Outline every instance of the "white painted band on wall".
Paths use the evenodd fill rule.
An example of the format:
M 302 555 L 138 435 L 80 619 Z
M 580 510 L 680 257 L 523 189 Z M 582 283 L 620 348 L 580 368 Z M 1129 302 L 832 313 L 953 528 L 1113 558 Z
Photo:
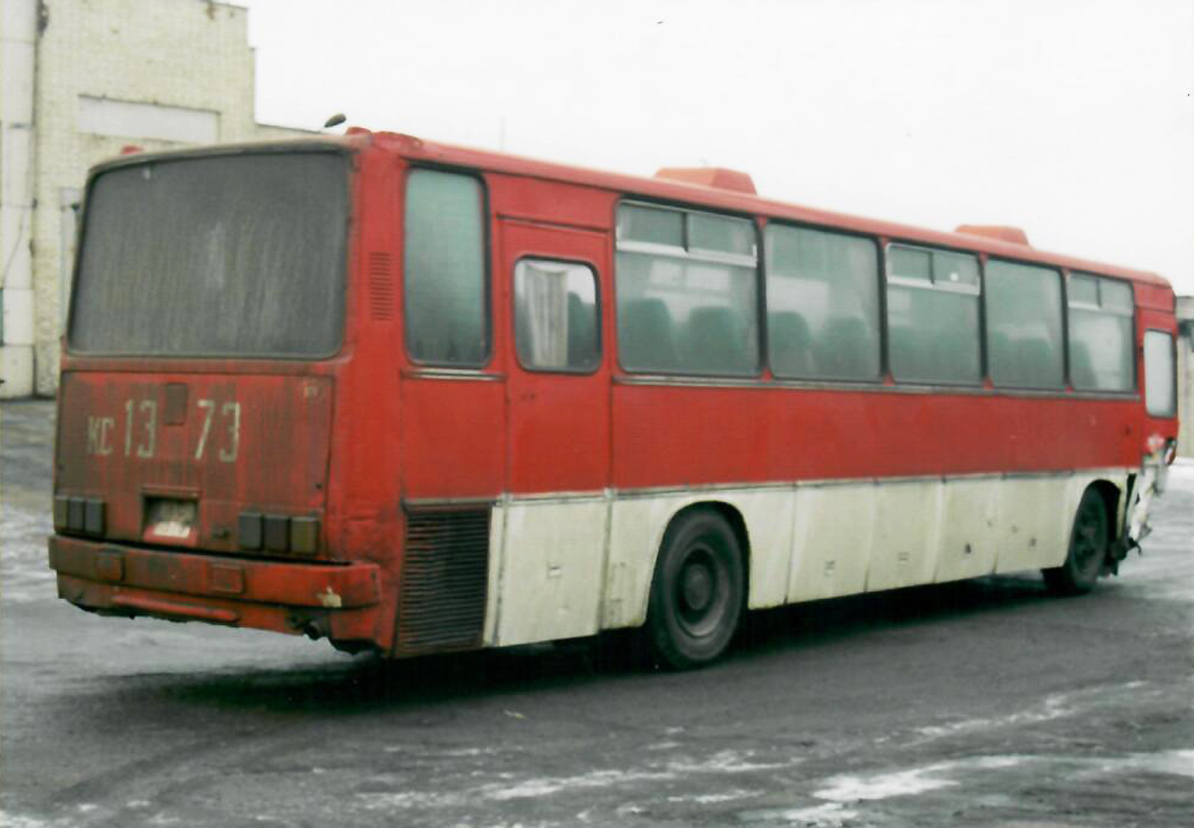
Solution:
M 23 288 L 5 287 L 2 292 L 3 334 L 3 344 L 30 346 L 34 344 L 34 320 L 33 309 L 34 297 L 32 288 Z
M 81 95 L 78 99 L 78 127 L 80 131 L 109 136 L 150 139 L 199 144 L 215 143 L 219 137 L 219 113 L 214 111 L 118 100 Z
M 12 346 L 2 345 L 0 349 L 0 379 L 4 380 L 0 387 L 0 398 L 6 399 L 27 397 L 33 393 L 33 348 L 29 346 Z

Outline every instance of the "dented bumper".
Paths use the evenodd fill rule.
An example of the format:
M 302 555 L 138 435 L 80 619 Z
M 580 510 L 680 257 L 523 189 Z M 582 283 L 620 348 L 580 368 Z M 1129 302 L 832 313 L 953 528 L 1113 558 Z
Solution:
M 156 617 L 179 621 L 196 621 L 326 637 L 342 641 L 374 641 L 381 645 L 381 572 L 375 564 L 332 565 L 246 560 L 220 556 L 147 549 L 54 535 L 49 540 L 49 565 L 56 571 L 59 596 L 84 609 L 107 614 Z

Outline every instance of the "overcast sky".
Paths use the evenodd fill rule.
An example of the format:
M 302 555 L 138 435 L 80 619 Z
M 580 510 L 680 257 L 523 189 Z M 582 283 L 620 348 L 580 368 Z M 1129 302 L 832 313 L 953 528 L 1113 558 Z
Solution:
M 1050 0 L 854 2 L 689 1 L 382 2 L 378 0 L 238 0 L 250 8 L 250 41 L 257 51 L 257 117 L 266 122 L 317 128 L 334 112 L 344 112 L 352 124 L 633 174 L 650 175 L 660 166 L 718 165 L 748 171 L 762 196 L 943 230 L 966 222 L 1022 226 L 1035 247 L 1158 272 L 1173 282 L 1179 294 L 1194 294 L 1194 6 L 1190 0 Z

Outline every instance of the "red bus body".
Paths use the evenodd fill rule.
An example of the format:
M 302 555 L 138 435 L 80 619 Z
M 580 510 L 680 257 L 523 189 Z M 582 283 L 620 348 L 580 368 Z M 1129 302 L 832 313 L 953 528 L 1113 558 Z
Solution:
M 1143 332 L 1176 333 L 1173 290 L 1158 276 L 1038 251 L 1014 242 L 976 235 L 935 232 L 786 205 L 714 186 L 607 174 L 424 142 L 407 136 L 357 131 L 331 144 L 350 159 L 350 223 L 343 341 L 337 353 L 321 359 L 143 358 L 89 355 L 64 346 L 56 449 L 55 525 L 49 551 L 62 598 L 91 611 L 217 623 L 326 637 L 347 650 L 370 648 L 395 656 L 580 636 L 643 623 L 656 553 L 672 516 L 695 503 L 709 504 L 735 526 L 746 549 L 750 608 L 1059 563 L 1076 499 L 1092 480 L 1111 486 L 1116 539 L 1125 533 L 1132 476 L 1176 439 L 1176 418 L 1149 416 L 1143 404 Z M 747 217 L 759 228 L 776 221 L 847 231 L 877 240 L 929 245 L 1128 280 L 1135 298 L 1136 390 L 1125 394 L 1007 391 L 991 384 L 959 388 L 897 383 L 886 368 L 874 384 L 779 380 L 764 366 L 756 377 L 731 379 L 637 375 L 619 367 L 615 313 L 615 215 L 627 197 Z M 403 192 L 411 168 L 463 170 L 483 182 L 486 216 L 490 358 L 479 368 L 443 368 L 412 362 L 404 340 Z M 515 355 L 511 269 L 526 256 L 581 263 L 596 273 L 601 347 L 597 369 L 572 375 L 525 370 Z M 814 535 L 826 544 L 867 546 L 863 562 L 800 555 Z M 834 486 L 868 497 L 852 522 Z M 184 520 L 169 521 L 177 503 L 195 504 Z M 129 156 L 102 168 L 142 163 L 150 156 Z M 946 561 L 954 545 L 971 561 Z

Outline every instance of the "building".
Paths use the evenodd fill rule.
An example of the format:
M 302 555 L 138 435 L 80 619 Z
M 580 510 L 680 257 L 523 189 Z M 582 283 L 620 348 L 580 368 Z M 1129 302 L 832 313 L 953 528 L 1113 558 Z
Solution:
M 0 9 L 0 299 L 3 311 L 0 327 L 0 397 L 52 394 L 56 390 L 59 341 L 69 297 L 77 210 L 88 167 L 132 145 L 155 151 L 216 142 L 233 142 L 300 134 L 304 131 L 261 125 L 254 120 L 254 54 L 247 41 L 247 9 L 206 0 L 3 0 Z
M 1179 456 L 1194 458 L 1194 296 L 1183 296 L 1177 298 L 1176 310 L 1178 322 L 1177 358 L 1178 410 L 1180 425 L 1178 451 Z

